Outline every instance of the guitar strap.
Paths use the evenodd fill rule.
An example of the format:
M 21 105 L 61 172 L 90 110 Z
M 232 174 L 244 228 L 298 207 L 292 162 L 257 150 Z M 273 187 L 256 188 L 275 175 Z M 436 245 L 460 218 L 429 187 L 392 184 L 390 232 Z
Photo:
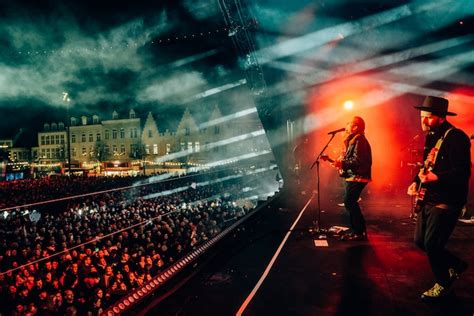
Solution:
M 435 165 L 439 150 L 444 140 L 448 134 L 454 127 L 450 127 L 445 133 L 443 136 L 439 138 L 434 148 L 437 149 L 434 152 L 433 166 Z

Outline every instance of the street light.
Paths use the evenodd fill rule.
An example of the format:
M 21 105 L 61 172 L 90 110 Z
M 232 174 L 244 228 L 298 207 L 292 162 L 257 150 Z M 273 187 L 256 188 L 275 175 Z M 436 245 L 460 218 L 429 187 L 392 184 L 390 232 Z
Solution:
M 71 176 L 71 157 L 70 138 L 70 130 L 69 105 L 71 100 L 70 100 L 68 92 L 63 92 L 63 101 L 66 102 L 67 108 L 67 120 L 66 125 L 67 139 L 67 150 L 68 170 L 68 175 Z

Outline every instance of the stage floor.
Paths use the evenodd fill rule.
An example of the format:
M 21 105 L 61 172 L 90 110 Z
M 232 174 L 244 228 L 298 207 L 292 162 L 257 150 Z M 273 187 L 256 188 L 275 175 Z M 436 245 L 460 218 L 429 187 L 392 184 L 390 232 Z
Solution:
M 420 300 L 420 294 L 434 283 L 427 259 L 413 244 L 414 221 L 409 218 L 410 199 L 406 196 L 399 196 L 368 194 L 361 202 L 368 226 L 368 241 L 341 241 L 331 235 L 327 236 L 327 247 L 315 245 L 315 240 L 320 236 L 309 233 L 308 229 L 318 217 L 316 198 L 302 211 L 311 194 L 302 195 L 300 191 L 287 194 L 283 194 L 263 209 L 215 250 L 215 255 L 197 274 L 172 295 L 153 307 L 149 306 L 142 308 L 141 315 L 236 315 L 241 311 L 243 315 L 458 315 L 474 315 L 474 253 L 471 248 L 474 243 L 474 225 L 458 225 L 447 247 L 471 264 L 469 268 L 456 283 L 454 295 L 441 302 L 428 304 Z M 347 226 L 345 210 L 336 204 L 340 202 L 337 196 L 321 198 L 321 228 L 337 225 Z M 300 215 L 294 229 L 290 229 Z

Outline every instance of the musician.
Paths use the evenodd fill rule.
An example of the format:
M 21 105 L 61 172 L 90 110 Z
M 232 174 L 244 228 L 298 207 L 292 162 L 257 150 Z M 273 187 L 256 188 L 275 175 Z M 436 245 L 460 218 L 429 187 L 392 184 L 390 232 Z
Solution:
M 344 137 L 345 154 L 334 161 L 333 166 L 339 169 L 345 181 L 344 205 L 349 215 L 351 232 L 342 236 L 342 240 L 354 241 L 367 239 L 365 218 L 362 213 L 358 200 L 363 190 L 371 179 L 371 171 L 372 159 L 371 148 L 369 143 L 365 136 L 365 122 L 361 117 L 355 116 L 347 125 L 345 139 Z
M 436 300 L 447 296 L 451 291 L 453 282 L 468 267 L 466 263 L 447 250 L 445 246 L 454 228 L 463 206 L 467 199 L 469 181 L 471 170 L 470 144 L 469 137 L 461 130 L 456 128 L 446 120 L 446 116 L 453 116 L 457 114 L 448 111 L 448 100 L 441 97 L 427 96 L 422 105 L 414 107 L 421 111 L 421 128 L 427 133 L 425 141 L 424 154 L 425 165 L 408 188 L 408 195 L 416 195 L 420 188 L 425 191 L 423 199 L 419 204 L 419 212 L 414 237 L 414 243 L 426 253 L 435 279 L 435 285 L 421 295 L 421 300 Z

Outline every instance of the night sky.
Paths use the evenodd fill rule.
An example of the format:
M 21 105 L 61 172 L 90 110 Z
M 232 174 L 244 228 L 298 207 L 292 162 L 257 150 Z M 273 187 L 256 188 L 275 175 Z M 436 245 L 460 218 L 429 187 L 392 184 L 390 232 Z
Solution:
M 189 106 L 193 96 L 212 87 L 242 78 L 240 74 L 234 74 L 236 58 L 233 45 L 225 30 L 225 24 L 218 6 L 212 1 L 17 1 L 3 2 L 0 7 L 0 29 L 2 49 L 0 53 L 0 106 L 6 119 L 0 128 L 0 135 L 12 137 L 20 127 L 42 126 L 45 121 L 65 120 L 67 116 L 66 103 L 63 99 L 63 92 L 68 92 L 71 100 L 69 105 L 70 115 L 98 114 L 104 119 L 109 119 L 114 109 L 125 115 L 132 107 L 144 118 L 149 110 L 156 112 L 156 116 L 180 115 L 184 107 Z

